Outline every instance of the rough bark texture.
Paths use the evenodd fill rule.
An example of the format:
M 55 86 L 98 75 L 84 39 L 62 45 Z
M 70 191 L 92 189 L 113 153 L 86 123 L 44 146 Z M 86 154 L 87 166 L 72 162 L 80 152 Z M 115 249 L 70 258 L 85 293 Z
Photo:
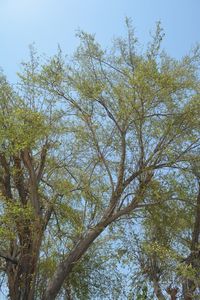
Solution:
M 23 246 L 21 245 L 20 253 L 16 263 L 14 264 L 8 261 L 7 264 L 7 271 L 9 290 L 9 295 L 11 300 L 34 300 L 35 290 L 35 282 L 37 265 L 41 243 L 41 231 L 37 230 L 35 225 L 35 231 L 34 236 L 30 233 L 29 237 L 24 235 L 24 242 Z
M 120 199 L 123 189 L 121 188 L 122 184 L 119 182 L 116 189 L 111 198 L 110 203 L 101 220 L 94 228 L 88 230 L 85 236 L 77 243 L 68 256 L 63 262 L 61 262 L 49 283 L 43 296 L 42 300 L 54 300 L 59 292 L 64 282 L 68 277 L 73 268 L 76 263 L 86 252 L 95 239 L 104 231 L 107 226 L 117 219 L 122 216 L 130 213 L 136 207 L 143 197 L 147 187 L 152 178 L 152 174 L 147 174 L 145 180 L 140 183 L 138 190 L 135 196 L 129 205 L 124 208 L 120 210 L 115 210 Z M 122 176 L 121 181 L 124 180 Z
M 41 244 L 45 228 L 45 213 L 42 217 L 40 206 L 40 200 L 38 190 L 42 169 L 40 170 L 39 179 L 36 170 L 35 163 L 28 150 L 24 150 L 19 156 L 15 155 L 8 160 L 4 154 L 0 153 L 0 164 L 2 176 L 0 179 L 0 191 L 4 198 L 7 205 L 10 205 L 11 211 L 14 206 L 13 217 L 11 212 L 13 227 L 16 232 L 16 236 L 15 240 L 11 239 L 7 247 L 7 253 L 0 256 L 5 259 L 6 264 L 6 272 L 8 280 L 9 294 L 9 298 L 12 300 L 35 300 L 35 283 L 37 267 Z M 21 212 L 15 214 L 15 209 L 21 208 Z M 41 163 L 45 160 L 43 159 L 41 159 Z M 30 207 L 30 215 L 28 210 Z
M 61 262 L 57 269 L 57 270 L 49 284 L 44 295 L 43 300 L 51 300 L 55 299 L 64 281 L 69 275 L 75 264 L 82 256 L 87 250 L 92 243 L 100 234 L 105 228 L 107 225 L 102 223 L 97 227 L 94 229 L 89 230 L 85 238 L 77 244 L 65 261 Z

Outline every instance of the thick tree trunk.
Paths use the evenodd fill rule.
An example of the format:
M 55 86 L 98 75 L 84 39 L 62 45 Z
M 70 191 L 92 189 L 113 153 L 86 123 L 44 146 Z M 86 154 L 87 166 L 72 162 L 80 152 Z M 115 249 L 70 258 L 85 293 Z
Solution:
M 117 219 L 122 216 L 130 213 L 137 206 L 139 201 L 143 196 L 147 186 L 153 176 L 148 176 L 148 179 L 142 183 L 138 190 L 137 194 L 129 205 L 123 209 L 119 210 L 114 213 L 114 211 L 117 202 L 121 195 L 122 191 L 118 191 L 118 194 L 113 196 L 110 202 L 110 206 L 108 208 L 105 212 L 100 222 L 93 228 L 88 230 L 84 237 L 77 243 L 68 256 L 64 261 L 60 263 L 53 277 L 50 281 L 43 296 L 42 300 L 54 300 L 59 292 L 65 280 L 67 279 L 76 263 L 86 252 L 95 239 L 104 231 L 107 226 Z
M 41 244 L 42 235 L 41 231 L 37 231 L 35 227 L 35 233 L 31 236 L 24 236 L 24 243 L 20 245 L 18 258 L 15 264 L 7 260 L 7 271 L 9 290 L 9 295 L 11 300 L 35 300 L 35 282 L 37 270 L 37 266 L 39 255 L 40 248 Z
M 62 286 L 63 282 L 67 279 L 75 264 L 85 253 L 94 240 L 96 239 L 107 226 L 110 222 L 103 222 L 97 225 L 94 229 L 90 229 L 86 235 L 74 248 L 66 259 L 67 260 L 62 261 L 58 267 L 56 272 L 51 280 L 48 285 L 44 296 L 42 300 L 54 300 L 59 292 Z
M 12 266 L 9 267 L 7 272 L 8 276 L 9 290 L 9 295 L 11 300 L 33 300 L 34 298 L 34 279 L 36 267 L 36 264 L 34 260 L 27 257 L 27 258 L 23 257 L 24 261 L 23 265 L 22 263 L 16 267 L 12 267 Z

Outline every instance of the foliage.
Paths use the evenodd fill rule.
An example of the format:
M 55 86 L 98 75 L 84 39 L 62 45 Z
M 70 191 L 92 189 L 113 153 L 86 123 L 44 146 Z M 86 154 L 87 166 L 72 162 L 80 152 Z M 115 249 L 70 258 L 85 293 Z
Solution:
M 169 57 L 160 47 L 164 35 L 159 22 L 152 40 L 142 53 L 130 21 L 126 19 L 127 37 L 115 39 L 111 50 L 104 50 L 96 41 L 93 35 L 79 31 L 80 45 L 70 60 L 64 57 L 60 48 L 54 57 L 41 60 L 34 47 L 30 47 L 30 61 L 23 62 L 18 85 L 13 87 L 8 83 L 4 75 L 0 75 L 0 205 L 1 221 L 0 240 L 1 273 L 6 274 L 10 299 L 39 299 L 48 300 L 65 297 L 69 299 L 110 299 L 131 298 L 143 300 L 154 296 L 164 300 L 167 294 L 177 296 L 178 290 L 186 297 L 187 292 L 193 295 L 198 292 L 199 284 L 197 280 L 199 259 L 198 253 L 200 229 L 198 221 L 200 212 L 198 199 L 199 175 L 197 169 L 199 142 L 199 61 L 200 55 L 198 46 L 180 60 Z M 129 287 L 123 285 L 127 278 Z

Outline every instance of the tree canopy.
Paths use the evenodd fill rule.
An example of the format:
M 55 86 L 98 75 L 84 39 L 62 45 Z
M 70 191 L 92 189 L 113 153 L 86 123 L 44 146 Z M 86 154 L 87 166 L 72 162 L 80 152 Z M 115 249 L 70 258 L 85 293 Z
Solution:
M 60 48 L 52 58 L 41 58 L 34 48 L 30 46 L 30 61 L 22 63 L 18 84 L 11 86 L 2 72 L 0 76 L 0 209 L 1 216 L 0 242 L 0 267 L 3 291 L 8 290 L 8 298 L 12 300 L 55 299 L 138 299 L 178 299 L 196 299 L 200 288 L 199 276 L 200 264 L 200 215 L 199 130 L 200 92 L 199 69 L 200 52 L 198 46 L 180 60 L 172 58 L 160 47 L 164 36 L 160 22 L 146 48 L 142 50 L 135 36 L 131 21 L 126 19 L 127 35 L 114 40 L 111 48 L 105 50 L 96 41 L 93 35 L 79 31 L 80 45 L 71 58 L 65 57 Z

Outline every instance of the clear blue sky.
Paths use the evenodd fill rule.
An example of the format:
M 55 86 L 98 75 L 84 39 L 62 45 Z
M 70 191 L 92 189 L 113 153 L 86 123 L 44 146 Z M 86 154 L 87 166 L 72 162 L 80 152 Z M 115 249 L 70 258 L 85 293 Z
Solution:
M 96 33 L 97 40 L 105 45 L 109 46 L 112 37 L 123 34 L 124 30 L 124 20 L 125 16 L 131 17 L 141 42 L 147 42 L 149 32 L 154 26 L 156 21 L 161 20 L 166 33 L 164 45 L 167 51 L 173 56 L 180 57 L 189 51 L 190 47 L 200 40 L 200 0 L 0 0 L 0 65 L 10 80 L 14 82 L 16 73 L 19 69 L 19 65 L 22 60 L 27 57 L 28 51 L 28 45 L 35 41 L 36 46 L 40 53 L 52 54 L 56 52 L 58 42 L 65 53 L 71 53 L 77 44 L 75 33 L 78 28 L 82 29 L 91 33 Z

